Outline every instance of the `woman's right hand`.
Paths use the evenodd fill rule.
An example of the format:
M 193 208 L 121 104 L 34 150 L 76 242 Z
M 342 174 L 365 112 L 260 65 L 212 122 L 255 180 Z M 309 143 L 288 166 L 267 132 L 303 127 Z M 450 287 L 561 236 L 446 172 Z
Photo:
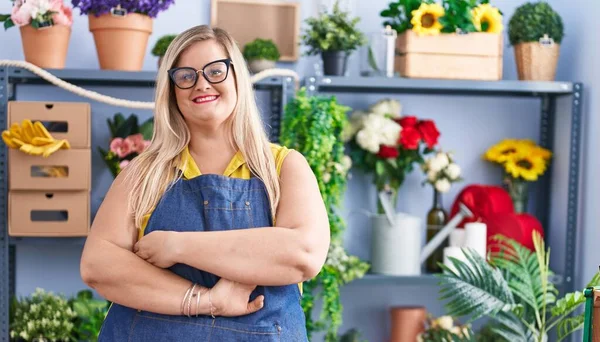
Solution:
M 261 309 L 264 305 L 264 297 L 262 294 L 249 303 L 250 295 L 257 285 L 247 285 L 221 278 L 210 291 L 209 297 L 213 307 L 215 316 L 240 316 L 253 313 Z

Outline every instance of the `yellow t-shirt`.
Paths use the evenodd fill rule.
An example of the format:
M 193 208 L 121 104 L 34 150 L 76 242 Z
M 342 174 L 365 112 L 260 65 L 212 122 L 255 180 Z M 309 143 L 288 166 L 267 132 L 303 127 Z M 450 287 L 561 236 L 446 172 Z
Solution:
M 238 151 L 234 156 L 226 168 L 223 174 L 224 176 L 229 177 L 243 179 L 251 179 L 251 172 L 240 151 Z M 191 179 L 201 175 L 201 173 L 198 166 L 186 147 L 182 154 L 182 160 L 183 164 L 187 163 L 187 167 L 184 171 L 183 176 L 184 179 Z M 271 144 L 271 148 L 275 161 L 277 173 L 279 176 L 284 159 L 289 153 L 291 149 L 275 144 Z M 147 213 L 142 220 L 142 226 L 139 232 L 138 239 L 140 239 L 143 235 L 149 219 L 152 213 Z M 302 283 L 299 283 L 300 292 L 302 293 Z

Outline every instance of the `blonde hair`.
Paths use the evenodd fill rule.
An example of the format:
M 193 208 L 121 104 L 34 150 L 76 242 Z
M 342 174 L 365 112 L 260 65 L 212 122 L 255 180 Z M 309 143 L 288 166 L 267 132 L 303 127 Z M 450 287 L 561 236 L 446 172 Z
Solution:
M 174 88 L 166 71 L 177 64 L 180 54 L 194 43 L 212 39 L 221 45 L 232 62 L 230 77 L 236 76 L 237 104 L 227 121 L 232 135 L 230 143 L 240 151 L 252 173 L 263 181 L 269 198 L 273 217 L 276 211 L 280 195 L 279 181 L 271 148 L 254 96 L 254 92 L 247 66 L 242 54 L 236 42 L 225 30 L 202 25 L 189 29 L 178 35 L 169 46 L 158 70 L 155 93 L 154 132 L 150 146 L 127 166 L 126 180 L 132 187 L 128 204 L 132 213 L 136 228 L 141 229 L 144 216 L 150 213 L 155 207 L 164 193 L 173 183 L 181 178 L 178 168 L 186 168 L 181 157 L 182 152 L 190 142 L 190 131 L 177 106 Z

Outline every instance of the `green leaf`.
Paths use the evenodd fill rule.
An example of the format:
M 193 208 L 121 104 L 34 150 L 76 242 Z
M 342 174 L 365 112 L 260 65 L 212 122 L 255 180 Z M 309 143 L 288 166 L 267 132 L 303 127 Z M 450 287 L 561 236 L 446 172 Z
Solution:
M 582 328 L 583 328 L 585 319 L 583 314 L 575 316 L 566 318 L 559 323 L 557 327 L 557 331 L 558 341 L 560 342 L 574 332 Z
M 12 20 L 13 19 L 6 19 L 4 22 L 4 26 L 5 30 L 6 30 L 16 25 L 14 23 Z
M 377 160 L 375 164 L 375 172 L 377 176 L 383 176 L 385 173 L 385 161 L 381 160 Z
M 143 136 L 145 141 L 146 140 L 151 140 L 153 134 L 153 130 L 154 126 L 153 119 L 151 118 L 146 121 L 140 126 L 139 131 Z
M 131 115 L 120 125 L 118 125 L 115 133 L 115 137 L 118 137 L 125 138 L 133 134 L 139 133 L 138 132 L 138 120 L 137 116 L 133 115 Z
M 368 51 L 368 61 L 370 66 L 373 70 L 378 72 L 379 70 L 375 57 L 372 50 L 371 46 L 369 46 Z

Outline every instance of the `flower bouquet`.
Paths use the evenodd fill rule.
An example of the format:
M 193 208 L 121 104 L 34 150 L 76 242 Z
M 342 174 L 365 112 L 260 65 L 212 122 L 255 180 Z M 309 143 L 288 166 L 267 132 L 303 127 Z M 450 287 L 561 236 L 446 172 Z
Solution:
M 14 0 L 11 14 L 0 15 L 0 19 L 6 30 L 16 25 L 20 30 L 25 60 L 42 68 L 64 68 L 69 44 L 72 22 L 72 9 L 64 5 L 63 0 Z
M 497 80 L 502 78 L 502 52 L 503 38 L 502 33 L 504 29 L 502 13 L 487 0 L 443 0 L 439 2 L 432 0 L 396 0 L 390 2 L 388 7 L 380 12 L 380 16 L 384 18 L 383 27 L 389 26 L 398 32 L 397 49 L 400 53 L 396 60 L 396 67 L 403 77 L 429 78 Z
M 484 159 L 491 162 L 499 164 L 503 167 L 504 175 L 504 182 L 507 186 L 515 208 L 515 212 L 521 213 L 526 212 L 528 196 L 528 183 L 536 181 L 539 177 L 545 173 L 552 155 L 552 152 L 537 145 L 533 141 L 525 139 L 521 140 L 515 139 L 504 139 L 487 150 L 484 155 Z
M 440 151 L 438 151 L 432 157 L 428 158 L 422 166 L 423 170 L 427 176 L 427 178 L 424 182 L 424 184 L 431 184 L 437 192 L 444 193 L 450 190 L 451 183 L 462 181 L 461 174 L 461 169 L 459 165 L 454 162 L 452 154 Z
M 153 133 L 153 118 L 149 119 L 138 127 L 138 118 L 132 113 L 126 120 L 121 113 L 117 113 L 112 120 L 108 119 L 108 124 L 111 134 L 111 138 L 108 151 L 98 147 L 99 151 L 112 174 L 114 178 L 128 165 L 131 160 L 143 152 L 150 144 L 150 140 Z
M 459 325 L 461 324 L 454 325 L 457 323 L 453 317 L 447 315 L 436 318 L 434 318 L 429 314 L 425 323 L 425 331 L 417 335 L 417 342 L 448 342 L 452 341 L 457 342 L 468 342 L 475 341 L 475 335 L 471 329 L 471 325 L 469 324 Z
M 440 134 L 433 120 L 420 120 L 413 116 L 401 117 L 401 105 L 397 100 L 385 99 L 374 104 L 366 111 L 359 110 L 354 112 L 344 133 L 344 140 L 349 142 L 351 156 L 354 165 L 368 172 L 374 172 L 374 182 L 377 188 L 378 192 L 384 190 L 391 194 L 392 204 L 396 206 L 398 189 L 402 184 L 406 175 L 413 170 L 415 164 L 423 164 L 425 155 L 431 153 L 437 144 Z M 382 207 L 378 210 L 382 214 Z

